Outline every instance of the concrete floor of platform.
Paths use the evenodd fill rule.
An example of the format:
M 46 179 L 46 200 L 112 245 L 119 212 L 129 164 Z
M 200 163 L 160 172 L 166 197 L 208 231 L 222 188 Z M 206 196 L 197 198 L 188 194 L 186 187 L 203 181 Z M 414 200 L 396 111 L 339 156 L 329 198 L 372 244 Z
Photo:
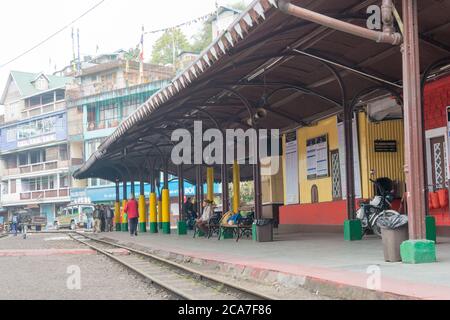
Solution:
M 280 272 L 313 278 L 356 287 L 367 287 L 368 282 L 372 283 L 374 273 L 380 275 L 380 285 L 376 290 L 414 298 L 435 299 L 450 299 L 450 238 L 439 238 L 437 248 L 438 263 L 415 265 L 408 265 L 400 263 L 386 263 L 384 259 L 381 240 L 373 237 L 368 237 L 362 241 L 354 242 L 345 242 L 341 234 L 276 234 L 274 243 L 257 243 L 250 240 L 242 240 L 237 243 L 233 240 L 223 240 L 199 238 L 193 239 L 192 235 L 185 236 L 142 233 L 137 237 L 131 237 L 126 233 L 105 233 L 100 236 L 118 240 L 123 243 L 134 243 L 148 248 L 180 254 L 192 257 Z

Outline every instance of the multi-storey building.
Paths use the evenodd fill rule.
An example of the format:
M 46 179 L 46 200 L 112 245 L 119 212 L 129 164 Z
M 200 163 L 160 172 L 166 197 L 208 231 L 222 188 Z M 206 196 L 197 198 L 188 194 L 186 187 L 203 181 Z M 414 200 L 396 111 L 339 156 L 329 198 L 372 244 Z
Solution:
M 112 134 L 119 124 L 131 114 L 174 76 L 173 68 L 148 64 L 141 65 L 136 61 L 124 59 L 122 52 L 109 55 L 102 55 L 83 63 L 81 71 L 75 74 L 75 82 L 67 90 L 69 123 L 69 138 L 71 149 L 75 154 L 84 160 L 79 163 L 72 163 L 70 170 L 71 174 L 97 150 L 99 146 L 108 136 Z M 95 179 L 90 179 L 86 181 L 73 181 L 71 192 L 71 201 L 90 201 L 96 203 L 113 203 L 115 199 L 115 187 L 111 182 Z
M 66 86 L 71 83 L 72 78 L 22 72 L 11 72 L 0 101 L 5 107 L 4 116 L 0 125 L 0 159 L 1 207 L 8 212 L 9 217 L 16 212 L 26 212 L 31 215 L 47 215 L 49 225 L 53 223 L 57 211 L 70 201 L 70 194 L 71 178 L 69 170 L 72 163 L 80 162 L 80 160 L 72 157 L 68 142 L 66 98 Z

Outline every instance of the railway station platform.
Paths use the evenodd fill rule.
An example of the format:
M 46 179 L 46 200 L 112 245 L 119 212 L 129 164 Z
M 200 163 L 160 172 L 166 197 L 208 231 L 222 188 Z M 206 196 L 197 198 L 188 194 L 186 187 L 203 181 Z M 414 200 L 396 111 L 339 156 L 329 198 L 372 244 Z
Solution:
M 369 237 L 363 241 L 353 242 L 343 242 L 341 234 L 275 234 L 275 241 L 270 243 L 259 243 L 244 239 L 239 241 L 196 238 L 185 236 L 144 233 L 132 238 L 128 233 L 102 233 L 97 237 L 113 240 L 125 246 L 132 246 L 175 261 L 189 263 L 198 267 L 236 279 L 248 280 L 266 284 L 276 284 L 290 288 L 299 286 L 337 298 L 358 299 L 450 299 L 450 277 L 448 273 L 450 266 L 450 238 L 442 238 L 438 240 L 437 251 L 439 263 L 429 264 L 410 265 L 399 263 L 384 263 L 381 239 Z

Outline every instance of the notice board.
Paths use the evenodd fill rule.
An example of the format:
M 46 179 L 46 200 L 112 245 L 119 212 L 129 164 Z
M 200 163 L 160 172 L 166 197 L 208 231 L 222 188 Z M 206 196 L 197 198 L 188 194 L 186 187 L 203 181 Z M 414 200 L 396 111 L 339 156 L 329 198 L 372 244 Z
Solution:
M 307 176 L 308 180 L 312 180 L 330 176 L 329 175 L 329 152 L 328 139 L 327 134 L 316 138 L 307 140 L 306 144 L 307 154 Z
M 286 196 L 286 205 L 299 204 L 299 171 L 298 150 L 298 146 L 297 131 L 286 134 L 285 153 L 285 174 L 286 188 L 285 192 Z

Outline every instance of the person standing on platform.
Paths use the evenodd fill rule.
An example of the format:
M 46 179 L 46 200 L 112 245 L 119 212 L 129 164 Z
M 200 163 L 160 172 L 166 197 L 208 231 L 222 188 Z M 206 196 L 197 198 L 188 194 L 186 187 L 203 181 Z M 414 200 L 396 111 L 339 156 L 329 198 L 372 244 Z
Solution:
M 130 199 L 127 203 L 124 209 L 124 212 L 127 213 L 129 221 L 130 231 L 131 236 L 138 236 L 137 228 L 138 224 L 138 219 L 139 215 L 138 208 L 138 204 L 136 200 L 134 195 L 131 195 Z
M 103 204 L 100 206 L 101 220 L 101 232 L 105 232 L 106 230 L 106 215 L 105 206 Z
M 105 212 L 106 228 L 106 232 L 112 232 L 113 222 L 114 215 L 112 210 L 110 206 L 106 206 L 105 208 Z
M 98 204 L 95 208 L 93 215 L 94 221 L 94 233 L 100 233 L 101 231 L 101 210 L 99 205 Z

